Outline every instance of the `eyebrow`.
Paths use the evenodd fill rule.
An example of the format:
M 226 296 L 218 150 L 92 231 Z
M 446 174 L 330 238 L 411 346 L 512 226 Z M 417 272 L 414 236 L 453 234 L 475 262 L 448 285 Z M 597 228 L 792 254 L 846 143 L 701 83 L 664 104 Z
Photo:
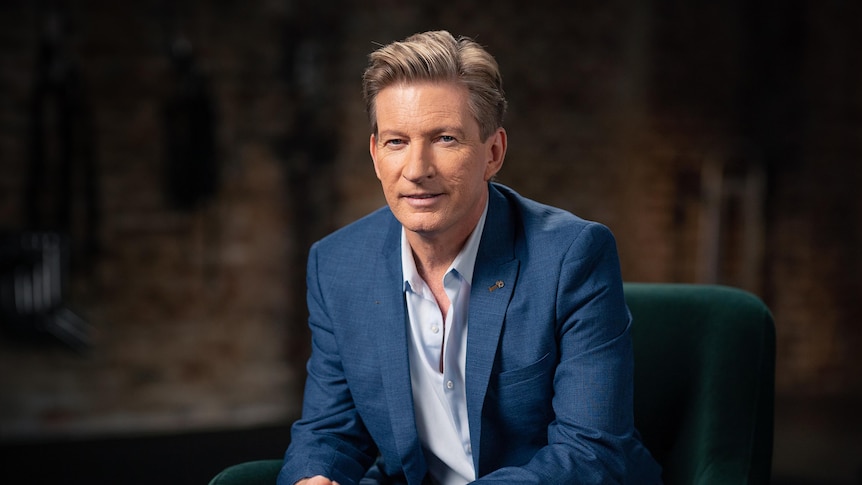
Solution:
M 466 138 L 466 132 L 460 128 L 452 126 L 441 126 L 443 127 L 438 127 L 422 132 L 423 136 L 436 136 L 445 133 L 450 133 L 461 139 Z M 380 130 L 377 136 L 380 138 L 393 136 L 400 137 L 406 137 L 406 133 L 404 131 L 396 129 Z
M 441 127 L 431 131 L 432 134 L 437 135 L 444 133 L 451 133 L 455 135 L 460 139 L 466 138 L 466 134 L 463 129 L 455 127 Z

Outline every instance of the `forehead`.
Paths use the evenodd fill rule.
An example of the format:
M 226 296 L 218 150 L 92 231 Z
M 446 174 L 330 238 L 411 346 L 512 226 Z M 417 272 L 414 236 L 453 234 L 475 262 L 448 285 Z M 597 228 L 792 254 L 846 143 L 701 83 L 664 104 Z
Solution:
M 408 125 L 434 123 L 435 122 L 464 125 L 475 125 L 478 129 L 478 124 L 473 118 L 469 109 L 469 93 L 466 87 L 452 82 L 421 82 L 417 83 L 401 83 L 388 86 L 379 92 L 376 99 L 376 108 L 377 122 L 380 129 L 397 128 L 391 125 Z

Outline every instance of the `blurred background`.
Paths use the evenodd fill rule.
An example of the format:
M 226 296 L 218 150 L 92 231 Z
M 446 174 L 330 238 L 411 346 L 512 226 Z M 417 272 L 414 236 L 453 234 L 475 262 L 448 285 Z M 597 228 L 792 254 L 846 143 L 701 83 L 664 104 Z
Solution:
M 0 459 L 4 470 L 67 483 L 204 483 L 222 467 L 244 460 L 280 457 L 289 440 L 288 426 L 298 415 L 308 347 L 304 293 L 305 256 L 310 242 L 384 204 L 367 152 L 368 127 L 360 97 L 360 77 L 370 50 L 418 31 L 443 28 L 483 43 L 500 62 L 510 106 L 506 122 L 511 147 L 499 180 L 531 197 L 608 225 L 617 236 L 626 281 L 719 283 L 744 288 L 761 297 L 774 312 L 777 329 L 776 412 L 774 484 L 862 484 L 862 309 L 862 169 L 862 3 L 848 0 L 756 0 L 462 1 L 445 5 L 427 0 L 243 0 L 36 1 L 6 0 L 0 3 Z

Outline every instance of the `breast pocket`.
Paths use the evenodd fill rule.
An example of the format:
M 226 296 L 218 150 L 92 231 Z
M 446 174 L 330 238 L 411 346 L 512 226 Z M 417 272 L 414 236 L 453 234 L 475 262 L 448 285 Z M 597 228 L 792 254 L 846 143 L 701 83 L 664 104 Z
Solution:
M 510 439 L 525 444 L 540 446 L 547 441 L 547 426 L 554 418 L 552 404 L 554 368 L 555 359 L 553 353 L 547 353 L 538 360 L 525 366 L 498 374 L 495 383 L 489 387 L 484 413 L 488 423 L 492 423 L 502 439 Z
M 497 386 L 500 389 L 521 383 L 526 383 L 545 375 L 549 374 L 552 368 L 554 360 L 550 352 L 536 361 L 523 367 L 502 372 L 498 375 Z

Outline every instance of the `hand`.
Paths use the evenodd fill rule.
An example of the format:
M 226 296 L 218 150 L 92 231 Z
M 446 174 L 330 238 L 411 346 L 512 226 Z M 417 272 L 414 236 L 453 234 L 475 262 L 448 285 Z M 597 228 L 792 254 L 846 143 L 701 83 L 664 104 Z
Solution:
M 339 485 L 338 482 L 333 481 L 325 477 L 319 475 L 309 478 L 303 479 L 295 483 L 294 485 Z

